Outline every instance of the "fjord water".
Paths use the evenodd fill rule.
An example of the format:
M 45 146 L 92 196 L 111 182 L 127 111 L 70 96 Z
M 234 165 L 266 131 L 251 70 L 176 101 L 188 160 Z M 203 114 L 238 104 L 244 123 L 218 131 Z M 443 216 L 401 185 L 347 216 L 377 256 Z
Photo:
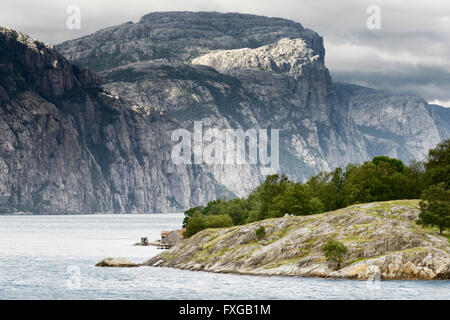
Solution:
M 368 283 L 364 281 L 332 280 L 292 277 L 268 277 L 219 274 L 150 267 L 130 268 L 99 268 L 94 266 L 96 262 L 107 257 L 123 257 L 135 262 L 141 262 L 162 251 L 154 247 L 145 247 L 133 246 L 143 235 L 152 240 L 158 239 L 160 231 L 180 228 L 183 214 L 154 214 L 149 215 L 8 216 L 0 216 L 0 299 L 450 299 L 450 281 L 383 281 L 379 283 Z

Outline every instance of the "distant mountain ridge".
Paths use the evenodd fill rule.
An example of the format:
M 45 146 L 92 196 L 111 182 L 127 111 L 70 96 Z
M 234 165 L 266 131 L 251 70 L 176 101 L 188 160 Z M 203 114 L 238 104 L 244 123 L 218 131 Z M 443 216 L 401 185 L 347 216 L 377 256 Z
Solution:
M 3 135 L 0 139 L 0 211 L 29 211 L 39 213 L 145 212 L 171 212 L 202 204 L 218 197 L 245 196 L 265 178 L 258 165 L 174 165 L 169 154 L 174 144 L 170 139 L 171 131 L 181 128 L 192 130 L 193 122 L 201 120 L 205 128 L 234 129 L 280 128 L 280 170 L 299 182 L 322 170 L 328 170 L 354 162 L 362 162 L 376 155 L 384 154 L 402 159 L 423 158 L 428 150 L 450 134 L 450 114 L 447 109 L 429 105 L 422 99 L 409 95 L 398 95 L 357 86 L 333 83 L 325 64 L 325 51 L 322 38 L 316 33 L 293 21 L 249 15 L 208 12 L 162 12 L 145 15 L 138 23 L 130 22 L 100 30 L 96 33 L 55 46 L 55 50 L 9 29 L 0 29 L 0 50 L 9 54 L 0 54 L 0 97 L 2 105 L 0 120 Z M 91 68 L 97 75 L 83 68 Z

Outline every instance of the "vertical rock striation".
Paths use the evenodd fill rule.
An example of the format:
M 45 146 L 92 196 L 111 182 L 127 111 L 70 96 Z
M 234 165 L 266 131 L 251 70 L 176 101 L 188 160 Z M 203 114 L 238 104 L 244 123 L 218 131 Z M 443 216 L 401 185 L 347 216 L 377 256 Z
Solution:
M 170 133 L 182 127 L 192 132 L 194 121 L 202 121 L 204 129 L 280 129 L 280 171 L 301 182 L 321 170 L 330 170 L 348 163 L 365 161 L 376 155 L 386 154 L 407 161 L 413 158 L 423 158 L 429 148 L 450 135 L 450 116 L 446 109 L 426 104 L 422 99 L 408 95 L 397 95 L 357 86 L 333 83 L 325 63 L 325 52 L 322 39 L 318 34 L 290 20 L 232 13 L 200 12 L 162 12 L 145 15 L 138 23 L 130 22 L 101 30 L 93 34 L 57 45 L 56 50 L 10 29 L 0 28 L 0 212 L 28 211 L 38 213 L 159 212 L 177 211 L 204 203 L 218 197 L 245 196 L 265 177 L 260 165 L 174 165 L 170 156 L 173 144 Z

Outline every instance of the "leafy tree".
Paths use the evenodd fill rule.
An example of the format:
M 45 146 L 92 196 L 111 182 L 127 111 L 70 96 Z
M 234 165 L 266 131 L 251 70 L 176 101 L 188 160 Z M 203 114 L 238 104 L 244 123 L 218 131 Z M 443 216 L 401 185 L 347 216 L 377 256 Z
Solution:
M 337 268 L 339 268 L 341 264 L 344 260 L 348 252 L 348 248 L 342 243 L 338 241 L 333 239 L 329 239 L 322 247 L 322 250 L 327 260 L 336 262 L 337 264 Z
M 360 203 L 408 198 L 408 177 L 403 168 L 403 172 L 399 172 L 398 165 L 393 165 L 388 161 L 381 161 L 373 162 L 366 162 L 361 165 L 348 165 L 344 175 L 345 179 L 343 188 L 344 200 L 344 205 L 350 205 L 356 203 Z
M 426 188 L 427 184 L 426 179 L 424 163 L 420 161 L 412 160 L 407 168 L 406 173 L 408 177 L 407 182 L 406 188 L 407 192 L 407 197 L 405 198 L 412 199 L 416 199 L 420 198 L 422 193 Z
M 317 175 L 312 177 L 307 181 L 305 185 L 307 188 L 311 198 L 314 197 L 320 200 L 322 204 L 324 210 L 333 210 L 335 203 L 336 196 L 338 192 L 337 188 L 333 181 L 334 173 L 325 172 L 321 172 Z M 322 210 L 318 211 L 321 212 Z
M 227 211 L 227 200 L 218 198 L 220 199 L 211 201 L 203 208 L 202 213 L 204 215 L 216 215 L 225 214 Z
M 195 212 L 189 219 L 186 225 L 186 231 L 184 232 L 184 236 L 188 238 L 207 227 L 207 222 L 205 216 L 202 215 L 199 211 L 195 211 Z
M 289 184 L 291 183 L 285 175 L 280 176 L 277 174 L 267 176 L 266 180 L 257 189 L 258 194 L 259 192 L 259 197 L 261 204 L 258 216 L 259 220 L 265 219 L 269 217 L 268 213 L 270 205 L 272 204 L 273 199 L 277 197 L 278 195 L 283 194 L 286 190 Z
M 184 212 L 183 228 L 186 228 L 189 220 L 194 214 L 194 213 L 198 212 L 202 212 L 203 207 L 193 207 Z
M 233 226 L 233 222 L 231 218 L 228 214 L 216 215 L 205 216 L 198 211 L 197 211 L 189 218 L 184 235 L 188 238 L 201 231 L 208 228 L 222 228 L 229 227 Z
M 220 215 L 215 215 L 207 216 L 206 219 L 206 228 L 224 228 L 233 226 L 233 222 L 231 218 L 228 214 L 224 214 Z
M 324 204 L 329 211 L 336 210 L 336 209 L 344 207 L 344 201 L 343 188 L 345 181 L 343 170 L 340 167 L 335 169 L 332 173 L 330 182 L 331 188 L 328 188 L 327 193 L 322 196 L 326 198 L 325 199 Z
M 378 166 L 379 165 L 383 164 L 381 163 L 385 163 L 387 164 L 396 171 L 400 173 L 402 173 L 404 172 L 406 167 L 402 161 L 394 158 L 390 158 L 386 156 L 377 156 L 372 159 L 372 163 L 373 163 Z
M 244 224 L 246 221 L 248 217 L 250 209 L 250 201 L 247 199 L 241 199 L 237 198 L 229 201 L 227 205 L 227 212 L 233 220 L 233 224 L 236 225 Z
M 427 161 L 425 163 L 426 172 L 428 180 L 430 185 L 434 185 L 439 183 L 444 182 L 447 188 L 449 188 L 450 178 L 450 138 L 438 144 L 436 148 L 429 150 Z
M 251 210 L 248 215 L 246 223 L 250 223 L 254 222 L 259 221 L 259 210 Z
M 268 217 L 280 217 L 287 213 L 297 215 L 302 215 L 309 214 L 310 212 L 308 204 L 311 197 L 308 191 L 307 187 L 301 184 L 291 184 L 284 193 L 280 194 L 271 201 L 273 202 L 269 205 L 268 212 Z
M 422 199 L 419 204 L 420 206 L 420 211 L 419 218 L 417 223 L 424 226 L 436 226 L 439 228 L 441 236 L 443 234 L 443 230 L 450 227 L 450 190 L 446 188 L 445 183 L 443 182 L 433 186 L 423 192 Z
M 325 208 L 322 202 L 319 197 L 311 197 L 308 202 L 309 210 L 309 214 L 313 214 L 320 213 L 325 211 Z

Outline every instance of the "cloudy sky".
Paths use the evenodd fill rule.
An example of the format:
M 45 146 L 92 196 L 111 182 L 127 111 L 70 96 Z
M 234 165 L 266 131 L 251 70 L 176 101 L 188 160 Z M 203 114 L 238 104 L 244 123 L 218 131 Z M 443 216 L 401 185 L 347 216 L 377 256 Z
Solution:
M 248 13 L 287 18 L 301 23 L 306 27 L 314 30 L 324 37 L 326 52 L 326 64 L 335 80 L 354 83 L 398 92 L 415 93 L 429 101 L 450 107 L 450 0 L 339 0 L 169 0 L 26 0 L 2 0 L 0 15 L 0 25 L 9 27 L 28 34 L 37 39 L 53 44 L 92 33 L 101 28 L 129 21 L 137 22 L 142 15 L 154 11 L 172 11 L 177 10 L 235 12 Z M 69 15 L 66 11 L 69 5 L 78 5 L 81 10 L 81 30 L 69 30 L 66 26 L 66 21 Z M 374 4 L 380 8 L 381 29 L 369 29 L 366 24 L 373 12 L 367 13 L 367 8 Z

